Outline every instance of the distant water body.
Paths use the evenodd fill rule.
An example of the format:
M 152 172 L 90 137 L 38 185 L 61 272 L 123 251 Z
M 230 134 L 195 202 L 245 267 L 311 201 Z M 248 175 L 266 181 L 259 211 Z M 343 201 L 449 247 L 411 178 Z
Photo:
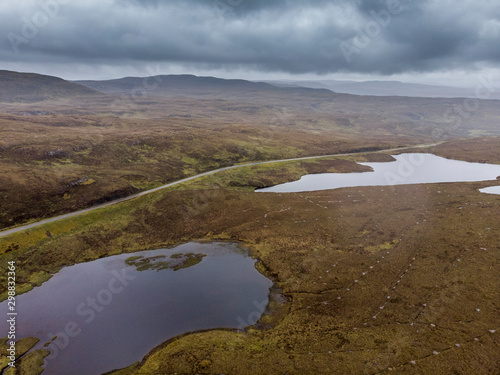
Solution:
M 329 173 L 304 175 L 299 180 L 270 187 L 256 190 L 260 192 L 288 193 L 336 189 L 346 187 L 377 186 L 383 186 L 411 184 L 484 181 L 495 180 L 500 174 L 500 165 L 467 162 L 448 159 L 425 153 L 409 153 L 392 156 L 397 160 L 392 162 L 358 163 L 372 168 L 373 172 L 349 173 Z
M 483 188 L 485 189 L 480 189 L 480 192 L 491 194 L 495 194 L 500 195 L 500 186 L 492 186 L 494 187 Z
M 19 337 L 37 337 L 42 340 L 37 348 L 57 337 L 48 347 L 52 354 L 46 358 L 46 373 L 53 375 L 97 375 L 111 370 L 128 366 L 141 359 L 156 346 L 170 338 L 190 331 L 214 328 L 241 328 L 255 323 L 267 306 L 269 293 L 272 282 L 256 270 L 254 260 L 234 243 L 188 243 L 171 249 L 164 249 L 113 256 L 64 268 L 41 286 L 17 297 L 17 332 Z M 7 301 L 0 303 L 0 311 L 7 311 Z M 2 332 L 6 332 L 5 322 L 1 322 Z

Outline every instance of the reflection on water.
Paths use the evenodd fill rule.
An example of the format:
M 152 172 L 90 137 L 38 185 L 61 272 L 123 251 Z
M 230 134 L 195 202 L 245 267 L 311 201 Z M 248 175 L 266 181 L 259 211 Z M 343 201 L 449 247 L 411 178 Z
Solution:
M 48 342 L 51 354 L 46 361 L 46 373 L 58 375 L 92 375 L 127 366 L 139 360 L 153 348 L 171 337 L 194 330 L 222 327 L 239 328 L 243 318 L 255 313 L 257 304 L 265 307 L 258 311 L 260 315 L 267 304 L 269 291 L 273 283 L 255 269 L 255 261 L 234 244 L 216 243 L 188 243 L 172 249 L 163 249 L 115 256 L 64 268 L 51 279 L 28 293 L 18 296 L 18 315 L 17 330 L 20 337 L 34 336 L 43 340 L 37 348 Z M 6 312 L 6 300 L 0 306 Z
M 414 153 L 393 156 L 397 161 L 380 163 L 358 163 L 371 167 L 374 172 L 350 173 L 335 173 L 311 174 L 302 176 L 300 180 L 295 181 L 257 190 L 259 192 L 274 192 L 281 193 L 325 190 L 346 187 L 371 186 L 380 186 L 410 184 L 456 182 L 479 181 L 495 180 L 500 174 L 500 165 L 467 162 L 447 159 L 430 154 Z

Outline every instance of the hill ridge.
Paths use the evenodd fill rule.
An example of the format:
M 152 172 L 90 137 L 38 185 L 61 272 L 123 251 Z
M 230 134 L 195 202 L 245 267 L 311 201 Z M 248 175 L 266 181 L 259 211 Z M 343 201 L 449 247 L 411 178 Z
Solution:
M 63 79 L 58 77 L 34 73 L 27 73 L 5 70 L 0 70 L 0 102 L 37 102 L 67 98 L 86 96 L 98 95 L 98 92 L 90 88 Z

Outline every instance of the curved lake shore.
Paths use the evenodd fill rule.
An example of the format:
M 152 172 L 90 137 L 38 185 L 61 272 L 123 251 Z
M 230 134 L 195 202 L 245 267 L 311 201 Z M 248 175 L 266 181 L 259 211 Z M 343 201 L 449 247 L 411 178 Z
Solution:
M 465 182 L 495 180 L 500 174 L 500 165 L 479 163 L 473 163 L 448 159 L 425 153 L 409 153 L 394 156 L 396 162 L 370 163 L 358 163 L 372 168 L 374 172 L 348 173 L 324 173 L 303 175 L 300 180 L 256 190 L 260 192 L 269 192 L 282 193 L 312 191 L 363 186 L 384 186 L 414 184 L 456 182 Z
M 36 337 L 41 340 L 37 350 L 46 344 L 51 353 L 45 360 L 46 372 L 52 374 L 92 375 L 127 366 L 139 360 L 153 348 L 168 339 L 187 332 L 213 328 L 242 328 L 257 322 L 248 316 L 261 316 L 268 303 L 268 295 L 272 282 L 255 269 L 255 260 L 235 243 L 188 243 L 169 249 L 163 249 L 113 256 L 64 268 L 41 286 L 18 297 L 19 312 L 18 333 L 21 337 Z

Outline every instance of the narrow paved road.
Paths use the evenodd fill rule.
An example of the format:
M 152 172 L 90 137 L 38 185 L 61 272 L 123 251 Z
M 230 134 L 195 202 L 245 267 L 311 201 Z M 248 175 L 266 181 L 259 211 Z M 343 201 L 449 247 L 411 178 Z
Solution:
M 217 169 L 186 178 L 173 182 L 145 191 L 99 205 L 98 205 L 40 221 L 0 232 L 0 237 L 27 230 L 41 225 L 76 216 L 88 212 L 129 200 L 145 195 L 173 186 L 205 176 L 232 169 L 235 169 L 249 166 L 291 161 L 313 159 L 360 154 L 360 152 L 351 152 L 349 153 L 344 153 L 327 155 L 303 157 L 296 158 L 275 160 L 249 163 L 236 165 Z M 428 144 L 388 149 L 373 151 L 361 152 L 364 153 L 374 153 L 391 152 L 414 148 L 424 148 L 438 145 L 440 143 L 435 143 L 431 144 Z

